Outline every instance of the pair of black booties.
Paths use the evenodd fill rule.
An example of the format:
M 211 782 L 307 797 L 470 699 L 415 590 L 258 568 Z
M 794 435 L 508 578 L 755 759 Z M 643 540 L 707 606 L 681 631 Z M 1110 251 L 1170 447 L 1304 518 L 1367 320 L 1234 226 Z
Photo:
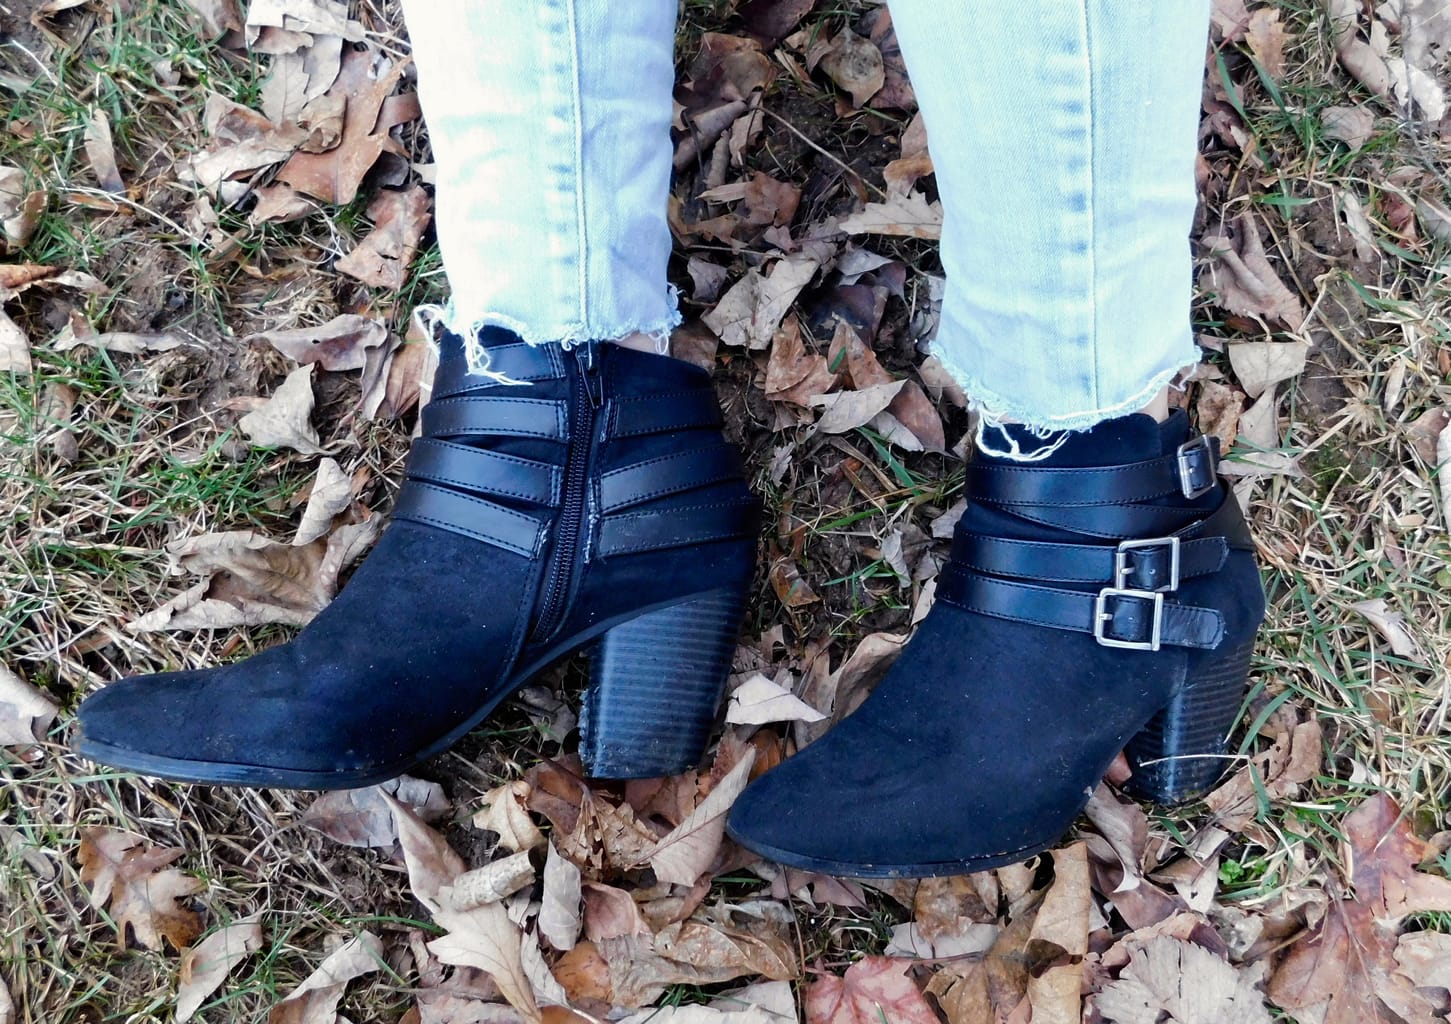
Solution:
M 388 530 L 339 597 L 293 640 L 233 666 L 124 679 L 88 697 L 79 711 L 78 751 L 104 764 L 180 781 L 335 790 L 366 786 L 398 775 L 455 743 L 543 668 L 586 646 L 594 650 L 580 720 L 580 758 L 595 777 L 667 776 L 695 764 L 710 736 L 751 584 L 760 511 L 728 442 L 708 373 L 680 361 L 609 345 L 529 347 L 503 331 L 482 332 L 490 375 L 470 374 L 460 340 L 448 338 Z M 968 467 L 968 500 L 930 614 L 866 703 L 817 742 L 750 784 L 730 812 L 730 835 L 781 864 L 856 877 L 961 874 L 1019 861 L 1059 841 L 1118 752 L 1127 751 L 1135 796 L 1173 803 L 1202 792 L 1221 774 L 1265 603 L 1246 526 L 1216 472 L 1217 448 L 1177 413 L 1164 423 L 1133 414 L 1069 436 L 1050 457 L 1030 464 L 981 455 Z

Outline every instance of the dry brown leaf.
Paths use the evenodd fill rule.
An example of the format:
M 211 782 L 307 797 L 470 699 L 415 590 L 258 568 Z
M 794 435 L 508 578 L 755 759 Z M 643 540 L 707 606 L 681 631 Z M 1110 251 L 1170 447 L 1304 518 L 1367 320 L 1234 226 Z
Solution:
M 650 932 L 637 904 L 630 893 L 622 889 L 596 882 L 584 882 L 582 891 L 584 907 L 583 926 L 585 935 L 592 942 L 629 936 L 648 937 Z
M 378 785 L 361 789 L 336 791 L 324 794 L 312 802 L 300 817 L 301 823 L 344 845 L 363 848 L 392 848 L 398 839 L 391 809 L 383 797 L 386 793 L 409 807 L 425 821 L 433 821 L 447 813 L 451 805 L 439 784 L 403 775 Z
M 243 24 L 240 0 L 183 0 L 196 13 L 201 21 L 203 29 L 209 38 L 215 38 L 228 31 L 241 31 Z
M 817 430 L 829 434 L 842 434 L 865 425 L 886 409 L 909 382 L 900 380 L 874 385 L 861 390 L 813 396 L 811 405 L 824 410 L 817 423 Z
M 43 189 L 26 190 L 26 172 L 18 168 L 0 165 L 0 254 L 19 250 L 28 242 L 36 227 L 47 203 L 48 195 Z
M 368 206 L 367 213 L 374 226 L 357 248 L 336 262 L 336 269 L 355 278 L 372 287 L 401 290 L 423 234 L 431 219 L 432 200 L 422 186 L 416 184 L 404 191 L 381 189 Z
M 318 364 L 326 371 L 345 371 L 361 369 L 366 361 L 367 350 L 382 344 L 387 339 L 387 328 L 376 319 L 345 313 L 321 325 L 257 333 L 243 339 L 246 344 L 266 342 L 301 365 Z
M 500 845 L 512 852 L 534 849 L 545 844 L 545 838 L 530 816 L 527 808 L 532 789 L 528 781 L 515 780 L 496 787 L 485 795 L 482 809 L 474 814 L 473 827 L 495 832 L 500 838 Z
M 582 877 L 579 868 L 561 856 L 554 845 L 550 844 L 547 851 L 543 880 L 542 902 L 537 921 L 539 933 L 557 950 L 566 951 L 573 948 L 577 941 L 581 930 Z
M 1237 341 L 1227 345 L 1230 363 L 1238 381 L 1249 397 L 1257 398 L 1276 384 L 1299 375 L 1304 370 L 1310 345 L 1304 342 L 1275 342 Z
M 284 999 L 269 1011 L 268 1024 L 336 1024 L 337 1006 L 348 983 L 355 978 L 377 971 L 384 964 L 384 952 L 381 940 L 370 932 L 364 931 L 326 957 L 319 966 Z
M 798 608 L 819 601 L 819 597 L 801 574 L 799 567 L 793 559 L 782 558 L 774 561 L 768 572 L 768 577 L 773 589 L 783 606 L 789 609 Z
M 253 915 L 220 929 L 183 953 L 180 964 L 178 988 L 175 1007 L 175 1021 L 180 1024 L 190 1019 L 201 1005 L 222 983 L 230 971 L 247 956 L 261 948 L 263 937 L 259 916 Z
M 1303 326 L 1306 315 L 1302 302 L 1282 282 L 1266 258 L 1253 215 L 1246 213 L 1237 221 L 1237 230 L 1232 236 L 1217 232 L 1205 234 L 1200 241 L 1208 259 L 1198 281 L 1201 290 L 1214 293 L 1216 304 L 1232 313 L 1282 322 L 1294 330 Z
M 4 311 L 0 309 L 0 373 L 28 374 L 32 372 L 29 339 L 25 333 Z
M 37 689 L 0 664 L 0 746 L 29 748 L 34 743 L 43 741 L 58 711 L 58 706 Z
M 802 256 L 792 256 L 777 260 L 766 276 L 754 268 L 749 269 L 744 277 L 731 287 L 716 306 L 702 317 L 702 321 L 727 345 L 763 350 L 770 344 L 795 299 L 814 276 L 819 265 L 816 260 Z
M 124 947 L 128 927 L 138 943 L 156 952 L 163 949 L 163 940 L 180 950 L 188 946 L 202 930 L 201 916 L 178 901 L 204 890 L 205 883 L 168 866 L 184 854 L 181 849 L 148 847 L 140 837 L 101 826 L 83 830 L 77 856 L 80 863 L 80 880 L 90 888 L 90 905 L 97 911 L 109 903 L 120 943 Z
M 854 106 L 860 108 L 885 85 L 885 69 L 881 51 L 871 40 L 857 35 L 848 29 L 842 29 L 819 59 L 819 66 L 836 85 L 851 95 Z
M 333 568 L 327 557 L 334 538 L 322 539 L 300 547 L 277 542 L 251 531 L 236 531 L 189 538 L 170 548 L 176 570 L 208 577 L 169 603 L 126 625 L 129 631 L 182 630 L 280 622 L 299 626 L 307 624 L 335 595 L 340 564 Z
M 1443 989 L 1451 991 L 1451 934 L 1429 931 L 1419 931 L 1400 936 L 1394 955 L 1398 965 L 1397 973 L 1403 976 L 1417 989 Z
M 84 147 L 92 169 L 100 186 L 104 191 L 114 194 L 124 194 L 126 190 L 117 165 L 109 118 L 103 110 L 96 106 L 89 114 L 84 131 Z
M 715 860 L 724 836 L 726 814 L 749 780 L 750 769 L 757 755 L 754 748 L 748 748 L 746 754 L 716 785 L 685 821 L 661 839 L 649 852 L 648 859 L 659 881 L 689 886 L 694 884 Z
M 1374 134 L 1375 116 L 1369 109 L 1361 105 L 1353 106 L 1333 106 L 1322 109 L 1320 116 L 1324 136 L 1346 143 L 1352 153 L 1359 151 Z
M 256 447 L 288 447 L 305 454 L 320 454 L 326 452 L 319 444 L 320 439 L 310 420 L 314 404 L 312 385 L 313 365 L 309 364 L 292 371 L 264 405 L 242 417 L 237 425 Z
M 766 370 L 765 396 L 772 400 L 807 407 L 812 396 L 830 391 L 837 376 L 829 369 L 827 358 L 815 352 L 807 352 L 802 337 L 798 319 L 793 315 L 787 317 L 773 339 Z
M 74 334 L 57 341 L 51 346 L 57 352 L 68 351 L 80 346 L 126 354 L 138 354 L 169 351 L 185 344 L 185 340 L 178 335 L 167 333 L 104 332 L 89 334 Z
M 1280 11 L 1273 7 L 1261 7 L 1251 13 L 1245 35 L 1245 41 L 1267 75 L 1276 81 L 1283 80 L 1285 73 L 1284 47 L 1288 38 L 1280 18 Z
M 1351 882 L 1355 893 L 1334 901 L 1317 928 L 1295 941 L 1269 981 L 1269 996 L 1277 1006 L 1329 1024 L 1352 1024 L 1387 1019 L 1385 1011 L 1407 1020 L 1430 1020 L 1432 1007 L 1400 971 L 1395 956 L 1400 922 L 1409 914 L 1420 912 L 1451 912 L 1451 880 L 1415 869 L 1431 852 L 1429 845 L 1415 835 L 1400 808 L 1389 796 L 1381 793 L 1368 797 L 1342 824 L 1350 845 Z
M 331 529 L 334 519 L 353 503 L 353 480 L 335 460 L 329 457 L 325 457 L 320 460 L 311 488 L 304 512 L 292 542 L 294 546 L 305 545 L 327 534 Z
M 1049 963 L 1046 967 L 1029 975 L 1027 989 L 1033 1020 L 1042 1024 L 1076 1024 L 1081 1018 L 1082 958 L 1087 951 L 1090 915 L 1092 903 L 1086 848 L 1081 842 L 1052 853 L 1055 877 L 1033 919 L 1029 941 L 1034 947 L 1034 956 Z
M 1197 424 L 1201 432 L 1219 438 L 1221 453 L 1227 453 L 1232 449 L 1239 432 L 1239 422 L 1244 403 L 1245 395 L 1238 390 L 1213 380 L 1199 381 L 1196 408 Z
M 876 956 L 869 956 L 851 965 L 842 977 L 826 975 L 807 985 L 804 997 L 805 1024 L 881 1024 L 884 1020 L 894 1024 L 937 1024 L 937 1017 L 915 983 L 906 973 L 913 961 Z
M 716 982 L 753 975 L 772 980 L 792 980 L 799 975 L 793 936 L 794 919 L 789 909 L 779 903 L 764 900 L 732 905 L 723 903 L 703 908 L 688 919 L 666 926 L 654 937 L 654 955 L 675 964 L 674 968 L 655 965 L 657 970 L 674 971 L 682 983 L 692 975 L 697 978 L 714 978 Z M 612 972 L 618 958 L 611 957 Z
M 386 368 L 383 398 L 375 407 L 376 415 L 390 419 L 400 418 L 421 401 L 426 388 L 431 393 L 431 381 L 437 366 L 437 349 L 429 340 L 414 339 L 410 336 L 391 354 Z M 370 396 L 365 393 L 363 399 L 364 410 L 371 408 Z
M 451 910 L 463 911 L 501 901 L 534 884 L 536 876 L 528 851 L 522 851 L 458 875 L 446 890 L 446 900 Z
M 941 453 L 946 453 L 945 432 L 941 417 L 936 408 L 916 382 L 908 380 L 888 405 L 885 411 L 910 432 L 923 450 Z
M 1323 738 L 1318 722 L 1312 719 L 1276 736 L 1270 750 L 1258 756 L 1203 799 L 1214 816 L 1215 824 L 1232 831 L 1243 831 L 1258 815 L 1260 795 L 1263 791 L 1271 801 L 1291 800 L 1299 796 L 1300 787 L 1314 778 L 1321 770 Z
M 1390 608 L 1385 598 L 1376 598 L 1354 603 L 1350 606 L 1367 619 L 1397 656 L 1417 661 L 1423 660 L 1422 652 L 1407 628 L 1403 614 Z
M 790 34 L 815 5 L 816 0 L 747 0 L 738 11 L 750 33 L 775 41 L 782 39 Z
M 744 185 L 741 202 L 736 211 L 739 218 L 744 224 L 756 226 L 788 226 L 796 214 L 802 194 L 800 187 L 781 181 L 761 172 L 756 172 Z
M 731 724 L 759 725 L 768 723 L 794 721 L 815 722 L 824 720 L 826 716 L 762 674 L 754 672 L 732 690 L 727 704 L 726 723 Z
M 295 152 L 278 173 L 278 179 L 296 190 L 328 203 L 344 205 L 352 202 L 364 177 L 386 148 L 393 144 L 387 130 L 375 131 L 384 99 L 392 92 L 406 67 L 406 62 L 386 63 L 374 74 L 375 51 L 348 49 L 342 54 L 341 71 L 327 93 L 347 100 L 342 137 L 337 146 L 323 153 Z
M 1265 1008 L 1259 986 L 1265 967 L 1237 969 L 1213 953 L 1191 942 L 1157 935 L 1141 945 L 1129 946 L 1130 961 L 1117 978 L 1092 997 L 1093 1005 L 1105 1020 L 1128 1024 L 1270 1024 L 1272 1019 Z
M 8 987 L 3 978 L 0 978 L 0 1024 L 14 1024 L 14 1016 L 15 1006 Z
M 502 903 L 493 902 L 463 910 L 453 909 L 452 885 L 464 872 L 465 864 L 438 833 L 396 800 L 385 796 L 393 813 L 409 877 L 410 889 L 448 934 L 428 943 L 428 949 L 444 963 L 475 968 L 487 972 L 507 999 L 530 1024 L 541 1024 L 541 1016 L 523 967 L 521 947 L 524 937 L 520 928 L 512 921 Z
M 911 237 L 932 240 L 940 239 L 943 219 L 941 202 L 929 202 L 921 191 L 913 191 L 906 194 L 889 194 L 884 202 L 866 204 L 861 210 L 842 219 L 838 227 L 849 234 L 874 234 Z
M 1249 23 L 1250 15 L 1244 0 L 1212 0 L 1211 23 L 1215 35 L 1227 42 L 1233 43 L 1243 39 Z

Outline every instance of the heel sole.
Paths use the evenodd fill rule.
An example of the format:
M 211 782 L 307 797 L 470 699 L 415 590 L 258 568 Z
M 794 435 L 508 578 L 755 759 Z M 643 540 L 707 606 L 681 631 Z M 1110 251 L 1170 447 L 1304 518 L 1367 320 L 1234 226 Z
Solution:
M 1231 762 L 1227 744 L 1242 705 L 1253 644 L 1253 637 L 1224 652 L 1216 652 L 1199 665 L 1190 665 L 1191 678 L 1166 708 L 1162 709 L 1124 750 L 1133 773 L 1123 789 L 1135 798 L 1166 805 L 1177 804 L 1202 795 L 1222 777 Z
M 591 679 L 580 713 L 580 756 L 588 775 L 601 778 L 647 778 L 675 774 L 697 764 L 709 737 L 730 668 L 745 601 L 740 591 L 722 588 L 649 613 L 612 628 L 597 644 L 592 658 Z

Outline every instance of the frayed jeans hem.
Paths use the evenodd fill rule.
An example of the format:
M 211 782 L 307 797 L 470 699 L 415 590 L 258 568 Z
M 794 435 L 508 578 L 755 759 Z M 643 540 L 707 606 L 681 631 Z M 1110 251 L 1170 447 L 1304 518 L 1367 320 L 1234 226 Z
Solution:
M 1199 359 L 1197 348 L 1179 364 L 1155 374 L 1146 384 L 1121 401 L 1089 410 L 1063 414 L 1047 414 L 1026 407 L 984 386 L 981 382 L 948 358 L 938 345 L 931 349 L 967 396 L 969 411 L 977 416 L 976 441 L 978 449 L 995 456 L 1028 462 L 1044 459 L 1056 451 L 1070 433 L 1085 431 L 1103 422 L 1141 410 L 1185 368 L 1194 365 Z M 1026 452 L 1000 428 L 1007 423 L 1017 424 L 1045 442 L 1042 447 Z M 985 437 L 985 430 L 994 429 L 1011 446 L 1006 450 L 999 450 Z
M 494 377 L 502 383 L 517 383 L 489 370 L 487 349 L 480 343 L 480 333 L 486 328 L 499 328 L 510 332 L 529 345 L 559 344 L 566 349 L 592 341 L 613 341 L 639 333 L 651 338 L 658 353 L 668 354 L 671 332 L 684 320 L 678 308 L 675 289 L 671 286 L 667 300 L 667 313 L 655 320 L 607 325 L 574 321 L 537 325 L 503 313 L 493 312 L 462 314 L 452 302 L 445 306 L 434 305 L 419 307 L 414 314 L 424 326 L 426 335 L 432 336 L 434 326 L 442 326 L 447 333 L 463 338 L 470 374 Z

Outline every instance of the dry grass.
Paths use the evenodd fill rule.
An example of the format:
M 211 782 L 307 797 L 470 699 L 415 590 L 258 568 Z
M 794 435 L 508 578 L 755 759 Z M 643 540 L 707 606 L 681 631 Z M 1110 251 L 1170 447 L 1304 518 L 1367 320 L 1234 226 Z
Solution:
M 247 449 L 220 408 L 231 398 L 266 393 L 282 375 L 282 359 L 238 340 L 260 329 L 320 321 L 362 307 L 400 327 L 409 308 L 441 293 L 436 249 L 425 250 L 403 295 L 370 295 L 327 267 L 361 235 L 361 202 L 290 226 L 252 226 L 242 214 L 222 214 L 236 246 L 221 260 L 176 229 L 195 196 L 172 172 L 175 159 L 204 145 L 200 113 L 208 89 L 254 103 L 262 68 L 198 41 L 180 4 L 135 0 L 123 25 L 110 5 L 89 4 L 53 19 L 61 46 L 24 27 L 31 4 L 0 0 L 0 15 L 23 28 L 0 51 L 0 87 L 9 129 L 0 141 L 0 163 L 22 166 L 56 195 L 23 259 L 88 270 L 111 286 L 105 298 L 32 293 L 9 310 L 35 338 L 53 337 L 73 307 L 93 323 L 117 330 L 168 329 L 206 344 L 146 358 L 37 348 L 34 376 L 0 378 L 0 660 L 66 708 L 38 760 L 0 766 L 0 970 L 30 1022 L 170 1020 L 176 957 L 119 946 L 107 916 L 88 907 L 73 853 L 82 827 L 108 824 L 187 851 L 183 866 L 208 883 L 199 899 L 214 924 L 262 910 L 269 944 L 236 975 L 202 1020 L 254 1020 L 313 968 L 332 938 L 366 926 L 387 935 L 426 926 L 397 864 L 381 853 L 343 848 L 297 825 L 309 794 L 179 787 L 96 769 L 65 749 L 69 711 L 84 693 L 122 675 L 236 659 L 279 640 L 280 628 L 134 636 L 121 626 L 175 593 L 162 551 L 168 541 L 209 530 L 253 528 L 285 537 L 314 464 L 301 456 Z M 1327 28 L 1307 0 L 1284 0 L 1293 42 L 1279 100 L 1232 49 L 1226 58 L 1265 167 L 1221 151 L 1201 228 L 1255 208 L 1273 234 L 1273 250 L 1311 309 L 1312 366 L 1280 402 L 1284 449 L 1299 454 L 1304 474 L 1261 477 L 1248 496 L 1273 608 L 1260 641 L 1242 753 L 1265 747 L 1260 731 L 1284 707 L 1317 717 L 1325 728 L 1325 770 L 1298 800 L 1263 803 L 1254 839 L 1233 839 L 1221 868 L 1220 902 L 1248 909 L 1290 899 L 1341 871 L 1339 819 L 1369 791 L 1391 792 L 1429 832 L 1444 822 L 1451 795 L 1447 658 L 1451 654 L 1450 547 L 1436 473 L 1409 428 L 1424 412 L 1451 407 L 1451 298 L 1444 242 L 1391 230 L 1388 198 L 1441 193 L 1447 152 L 1439 135 L 1380 116 L 1374 139 L 1354 156 L 1319 131 L 1320 109 L 1363 99 L 1335 66 Z M 962 474 L 949 458 L 894 455 L 862 434 L 839 440 L 769 433 L 770 415 L 747 360 L 733 359 L 719 373 L 733 428 L 753 459 L 760 491 L 785 527 L 767 542 L 796 557 L 822 602 L 788 612 L 762 578 L 752 632 L 783 622 L 791 649 L 830 637 L 838 658 L 868 631 L 905 628 L 915 593 L 901 589 L 876 549 L 895 527 L 921 528 L 955 500 Z M 827 90 L 781 79 L 770 107 L 814 144 L 779 126 L 750 158 L 755 167 L 806 187 L 813 216 L 853 197 L 850 178 L 822 149 L 875 183 L 906 118 L 883 114 L 837 117 Z M 492 847 L 466 820 L 479 794 L 554 750 L 523 710 L 513 709 L 419 774 L 443 782 L 460 811 L 449 837 L 476 864 Z M 356 380 L 327 384 L 314 420 L 352 468 L 372 468 L 366 502 L 387 509 L 410 426 L 368 424 L 354 417 Z M 883 898 L 864 911 L 797 907 L 805 952 L 832 965 L 880 948 L 901 910 Z M 122 210 L 98 212 L 81 142 L 82 124 L 93 105 L 108 110 L 131 191 Z M 406 972 L 385 972 L 353 990 L 341 1009 L 354 1020 L 397 1020 L 410 1004 Z M 1353 190 L 1370 208 L 1382 251 L 1377 261 L 1356 260 L 1331 204 L 1334 189 Z M 1379 598 L 1402 614 L 1415 654 L 1395 655 L 1354 604 Z M 681 26 L 682 52 L 691 53 L 700 32 L 728 26 L 725 4 L 688 2 Z M 1162 841 L 1180 846 L 1210 822 L 1194 804 L 1152 817 Z M 914 283 L 939 269 L 930 245 L 884 240 L 881 250 L 908 263 Z M 1207 335 L 1251 337 L 1254 325 L 1225 321 L 1207 301 L 1195 314 Z M 392 5 L 364 4 L 360 17 L 382 36 L 398 21 Z M 817 30 L 850 23 L 859 5 L 845 3 L 812 15 Z M 74 414 L 61 425 L 43 411 L 58 388 L 74 391 Z M 73 434 L 80 457 L 67 462 L 52 443 L 62 425 Z M 165 59 L 183 74 L 179 86 L 159 86 L 153 64 Z M 780 444 L 796 445 L 784 477 L 769 473 Z M 882 356 L 892 370 L 911 365 L 909 341 Z M 1408 167 L 1423 175 L 1413 186 L 1388 185 L 1391 172 Z M 750 879 L 717 879 L 721 891 L 749 891 Z M 549 683 L 569 690 L 577 673 L 566 669 Z

